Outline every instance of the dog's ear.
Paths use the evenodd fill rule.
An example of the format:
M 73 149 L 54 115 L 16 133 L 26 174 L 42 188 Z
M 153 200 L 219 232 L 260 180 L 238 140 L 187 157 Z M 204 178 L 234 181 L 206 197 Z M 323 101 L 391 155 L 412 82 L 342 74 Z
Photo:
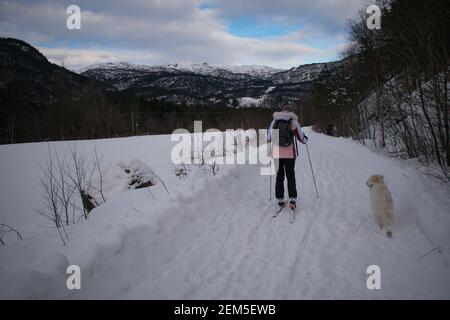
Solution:
M 382 175 L 378 175 L 378 183 L 384 183 L 384 176 Z
M 373 182 L 374 184 L 379 183 L 381 183 L 383 180 L 383 176 L 381 175 L 372 175 L 369 179 L 369 181 Z

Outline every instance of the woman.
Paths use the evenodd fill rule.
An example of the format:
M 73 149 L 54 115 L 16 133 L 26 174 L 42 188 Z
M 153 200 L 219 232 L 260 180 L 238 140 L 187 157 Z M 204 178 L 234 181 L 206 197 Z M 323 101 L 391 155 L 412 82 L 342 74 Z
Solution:
M 296 139 L 305 144 L 307 143 L 308 139 L 303 132 L 299 123 L 297 115 L 293 112 L 294 108 L 291 104 L 285 103 L 282 107 L 282 111 L 273 113 L 273 120 L 269 128 L 268 135 L 268 141 L 272 142 L 272 134 L 273 129 L 279 129 L 279 137 L 283 136 L 284 141 L 286 141 L 285 136 L 292 135 L 291 143 L 288 145 L 279 141 L 274 141 L 272 145 L 272 157 L 278 161 L 278 166 L 275 189 L 276 196 L 279 207 L 284 206 L 284 178 L 286 174 L 288 184 L 289 206 L 292 208 L 296 208 L 297 194 L 295 176 L 295 160 L 298 154 Z M 288 132 L 281 132 L 281 128 L 286 128 Z

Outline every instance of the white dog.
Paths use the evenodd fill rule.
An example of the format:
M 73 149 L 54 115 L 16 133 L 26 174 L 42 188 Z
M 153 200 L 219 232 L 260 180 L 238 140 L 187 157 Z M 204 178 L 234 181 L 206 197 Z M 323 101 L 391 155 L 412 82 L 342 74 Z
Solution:
M 366 183 L 369 188 L 371 205 L 372 211 L 375 218 L 376 222 L 381 229 L 386 228 L 386 233 L 388 238 L 392 238 L 392 229 L 394 220 L 393 203 L 392 195 L 391 194 L 384 182 L 384 177 L 381 175 L 372 175 Z

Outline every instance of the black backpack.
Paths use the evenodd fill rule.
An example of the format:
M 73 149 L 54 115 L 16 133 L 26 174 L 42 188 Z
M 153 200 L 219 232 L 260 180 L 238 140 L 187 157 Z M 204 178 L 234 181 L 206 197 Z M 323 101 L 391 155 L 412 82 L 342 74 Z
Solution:
M 274 134 L 274 136 L 272 140 L 280 146 L 290 146 L 293 141 L 293 132 L 291 128 L 291 125 L 292 119 L 287 120 L 277 119 L 274 124 L 273 129 L 278 129 L 278 140 L 276 134 Z

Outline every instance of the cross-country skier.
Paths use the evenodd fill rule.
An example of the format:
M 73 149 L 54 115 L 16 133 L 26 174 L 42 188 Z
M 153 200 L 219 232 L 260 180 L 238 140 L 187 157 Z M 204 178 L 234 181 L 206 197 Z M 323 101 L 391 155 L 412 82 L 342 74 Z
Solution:
M 268 132 L 268 141 L 272 143 L 272 158 L 276 159 L 278 169 L 277 170 L 275 190 L 277 200 L 280 207 L 284 207 L 284 178 L 286 174 L 288 184 L 289 206 L 292 208 L 296 208 L 297 193 L 295 177 L 295 160 L 298 154 L 296 139 L 298 139 L 301 143 L 306 144 L 308 140 L 307 136 L 303 132 L 299 123 L 297 115 L 293 112 L 294 108 L 289 102 L 285 102 L 282 106 L 282 111 L 273 113 L 273 120 L 270 125 Z M 277 128 L 279 131 L 272 131 Z

